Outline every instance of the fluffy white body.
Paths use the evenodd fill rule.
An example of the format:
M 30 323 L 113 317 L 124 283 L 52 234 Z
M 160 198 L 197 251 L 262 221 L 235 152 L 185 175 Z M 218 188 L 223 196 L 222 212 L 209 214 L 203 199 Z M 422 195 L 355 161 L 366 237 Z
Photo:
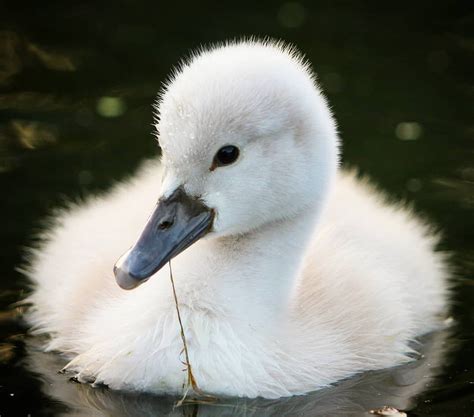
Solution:
M 117 258 L 135 242 L 158 197 L 169 195 L 179 186 L 203 201 L 217 213 L 212 232 L 176 257 L 172 264 L 194 374 L 201 389 L 217 395 L 278 397 L 304 393 L 365 370 L 394 366 L 407 360 L 408 344 L 418 335 L 436 329 L 446 308 L 447 276 L 443 255 L 433 251 L 437 241 L 430 228 L 401 206 L 388 205 L 382 195 L 365 182 L 338 168 L 338 139 L 332 116 L 307 66 L 294 52 L 276 44 L 244 42 L 201 52 L 178 70 L 167 86 L 159 104 L 159 139 L 163 152 L 162 161 L 150 160 L 132 179 L 116 186 L 112 191 L 64 211 L 47 234 L 48 239 L 33 257 L 30 273 L 35 288 L 30 300 L 33 304 L 29 319 L 36 332 L 51 335 L 47 348 L 71 354 L 69 369 L 85 380 L 93 379 L 114 388 L 162 393 L 180 393 L 187 378 L 182 365 L 182 346 L 167 265 L 139 288 L 126 292 L 116 285 L 112 269 Z M 240 156 L 234 164 L 209 170 L 217 149 L 228 144 L 239 146 Z

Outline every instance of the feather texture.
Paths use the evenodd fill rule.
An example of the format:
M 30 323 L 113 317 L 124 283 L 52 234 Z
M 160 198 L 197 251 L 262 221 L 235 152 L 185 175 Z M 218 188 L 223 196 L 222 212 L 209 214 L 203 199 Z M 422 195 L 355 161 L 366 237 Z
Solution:
M 392 366 L 408 361 L 409 343 L 419 335 L 437 329 L 448 298 L 446 255 L 435 251 L 439 237 L 408 208 L 391 203 L 367 181 L 338 168 L 338 139 L 335 122 L 308 63 L 291 47 L 269 41 L 246 40 L 201 50 L 176 68 L 156 103 L 158 136 L 163 160 L 149 160 L 131 180 L 117 185 L 110 191 L 57 214 L 55 224 L 45 232 L 45 242 L 32 254 L 29 271 L 34 288 L 29 320 L 36 333 L 51 335 L 46 349 L 64 352 L 72 357 L 67 369 L 77 373 L 80 380 L 95 380 L 113 388 L 161 393 L 180 393 L 186 377 L 181 360 L 182 345 L 167 269 L 160 270 L 147 283 L 129 293 L 116 286 L 112 270 L 115 260 L 135 242 L 157 198 L 171 194 L 179 185 L 217 212 L 213 231 L 173 260 L 173 269 L 193 370 L 201 389 L 219 395 L 274 398 L 304 393 L 327 385 L 361 371 Z M 240 157 L 234 165 L 208 170 L 219 147 L 230 144 L 240 147 Z

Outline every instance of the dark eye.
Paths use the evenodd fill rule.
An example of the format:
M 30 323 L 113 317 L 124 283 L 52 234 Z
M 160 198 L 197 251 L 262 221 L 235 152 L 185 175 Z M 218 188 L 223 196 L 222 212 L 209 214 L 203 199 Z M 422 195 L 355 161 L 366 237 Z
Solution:
M 213 167 L 225 166 L 231 164 L 236 161 L 239 155 L 239 149 L 235 146 L 231 145 L 227 145 L 219 149 L 214 158 Z

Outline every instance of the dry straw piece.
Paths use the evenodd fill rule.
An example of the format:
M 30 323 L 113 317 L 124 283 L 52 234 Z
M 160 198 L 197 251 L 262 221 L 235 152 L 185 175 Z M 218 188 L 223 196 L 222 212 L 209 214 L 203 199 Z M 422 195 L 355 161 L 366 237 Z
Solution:
M 191 403 L 214 403 L 218 399 L 203 392 L 199 387 L 192 371 L 192 366 L 190 362 L 188 348 L 185 334 L 180 312 L 171 265 L 171 261 L 169 261 L 170 280 L 171 282 L 174 300 L 180 329 L 180 333 L 183 344 L 183 351 L 185 355 L 185 361 L 182 363 L 186 366 L 185 370 L 187 373 L 187 380 L 183 396 L 176 404 L 176 406 L 180 406 Z M 188 394 L 191 389 L 194 394 L 193 398 L 188 398 Z

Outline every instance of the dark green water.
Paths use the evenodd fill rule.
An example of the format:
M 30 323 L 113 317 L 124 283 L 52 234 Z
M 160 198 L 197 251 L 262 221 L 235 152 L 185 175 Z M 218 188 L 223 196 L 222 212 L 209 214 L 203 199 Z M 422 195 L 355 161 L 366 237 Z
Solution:
M 197 2 L 169 4 L 156 1 L 106 1 L 75 4 L 68 2 L 0 2 L 0 187 L 1 193 L 0 312 L 0 416 L 55 415 L 84 416 L 186 415 L 247 416 L 364 416 L 372 408 L 390 404 L 406 410 L 410 416 L 474 416 L 474 215 L 474 129 L 473 106 L 474 82 L 474 9 L 469 1 L 348 2 L 336 1 L 219 3 Z M 429 338 L 425 347 L 425 359 L 403 368 L 367 374 L 307 397 L 276 402 L 250 401 L 217 406 L 193 406 L 172 410 L 173 399 L 128 396 L 75 384 L 55 372 L 61 367 L 57 357 L 36 352 L 10 305 L 24 295 L 26 281 L 15 268 L 21 264 L 22 246 L 34 243 L 33 235 L 40 229 L 41 219 L 54 207 L 103 189 L 132 172 L 141 159 L 158 152 L 151 134 L 151 104 L 170 67 L 194 47 L 206 43 L 250 34 L 275 36 L 295 43 L 313 63 L 335 112 L 344 142 L 344 164 L 358 166 L 396 197 L 410 200 L 421 214 L 439 225 L 444 233 L 443 248 L 452 251 L 456 289 L 452 315 L 456 323 L 450 332 Z

